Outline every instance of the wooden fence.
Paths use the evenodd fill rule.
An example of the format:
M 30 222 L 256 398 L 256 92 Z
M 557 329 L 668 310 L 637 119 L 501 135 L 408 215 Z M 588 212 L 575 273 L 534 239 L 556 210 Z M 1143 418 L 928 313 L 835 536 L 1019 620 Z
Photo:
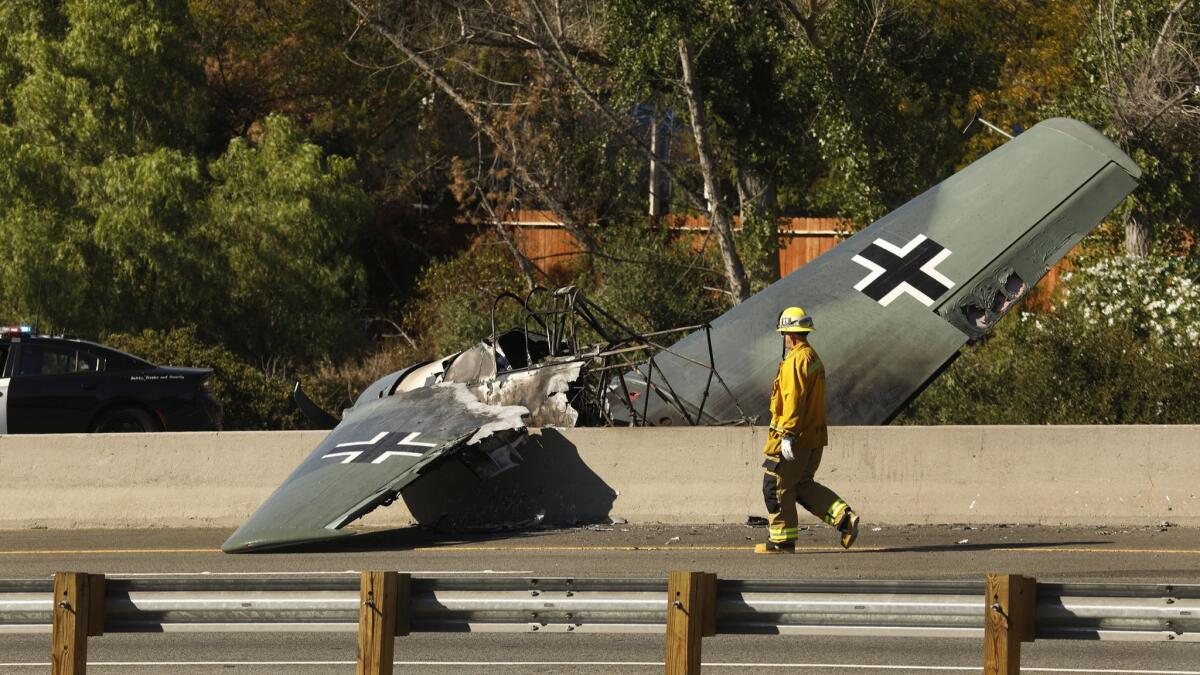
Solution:
M 581 247 L 551 211 L 524 210 L 511 212 L 505 219 L 521 252 L 551 277 L 564 276 L 569 270 L 570 265 L 581 255 Z M 846 219 L 829 217 L 787 217 L 779 219 L 780 246 L 778 256 L 780 277 L 785 276 L 831 249 L 852 233 L 852 223 Z M 708 233 L 707 217 L 670 214 L 663 218 L 663 225 L 683 237 L 691 237 L 698 243 Z M 1058 283 L 1061 272 L 1069 266 L 1064 260 L 1050 270 L 1027 297 L 1026 306 L 1044 310 L 1049 308 L 1053 291 Z
M 553 274 L 564 271 L 578 256 L 581 250 L 574 238 L 549 211 L 515 211 L 505 218 L 505 223 L 511 227 L 518 246 L 525 255 L 547 273 Z M 779 220 L 780 249 L 778 253 L 781 276 L 785 276 L 838 244 L 850 231 L 849 221 L 837 218 L 791 217 Z M 671 214 L 665 217 L 662 224 L 682 236 L 688 236 L 700 241 L 708 231 L 707 220 L 704 216 L 683 216 Z

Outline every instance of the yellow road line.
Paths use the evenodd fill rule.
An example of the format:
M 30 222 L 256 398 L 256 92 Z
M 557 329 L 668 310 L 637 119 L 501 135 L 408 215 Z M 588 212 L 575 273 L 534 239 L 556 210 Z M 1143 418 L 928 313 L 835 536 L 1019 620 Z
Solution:
M 221 551 L 217 548 L 122 548 L 120 549 L 41 549 L 0 551 L 0 556 L 41 555 L 78 555 L 133 554 L 184 553 L 216 553 Z
M 1116 548 L 1084 547 L 1075 548 L 1065 547 L 1051 547 L 1035 549 L 1003 549 L 1015 552 L 1073 552 L 1096 553 L 1116 553 L 1139 554 L 1154 553 L 1188 555 L 1200 555 L 1200 549 L 1150 549 Z
M 462 551 L 473 552 L 632 552 L 643 551 L 660 552 L 667 551 L 690 552 L 715 551 L 752 551 L 754 546 L 678 546 L 664 545 L 638 546 L 634 545 L 624 546 L 460 546 L 449 545 L 441 547 L 419 547 L 408 550 L 421 553 Z M 1020 553 L 1040 553 L 1045 552 L 1068 553 L 1112 553 L 1135 554 L 1158 553 L 1193 555 L 1200 555 L 1200 549 L 1154 549 L 1075 547 L 1040 547 L 1023 545 L 1009 546 L 993 546 L 987 550 Z M 981 547 L 959 546 L 948 545 L 881 547 L 855 547 L 850 553 L 897 552 L 955 552 L 979 552 Z M 795 552 L 843 552 L 841 547 L 830 546 L 826 547 L 797 547 Z
M 753 546 L 690 545 L 610 546 L 584 546 L 554 545 L 480 546 L 447 544 L 443 546 L 400 549 L 416 553 L 487 552 L 493 553 L 532 552 L 554 553 L 615 552 L 751 552 Z M 113 548 L 109 549 L 54 549 L 0 550 L 0 556 L 101 555 L 189 554 L 220 553 L 219 548 Z M 1200 555 L 1200 549 L 1151 549 L 1055 546 L 1051 547 L 1018 544 L 1013 546 L 998 545 L 985 550 L 1012 553 L 1068 553 Z M 978 552 L 985 549 L 968 546 L 958 547 L 952 544 L 941 546 L 856 547 L 848 553 L 911 552 Z M 842 552 L 841 547 L 797 547 L 797 553 Z M 391 550 L 381 547 L 380 552 Z

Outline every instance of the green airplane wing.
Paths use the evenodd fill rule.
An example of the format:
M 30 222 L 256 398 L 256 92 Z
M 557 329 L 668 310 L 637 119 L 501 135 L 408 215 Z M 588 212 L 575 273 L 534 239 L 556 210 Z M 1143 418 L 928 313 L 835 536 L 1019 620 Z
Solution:
M 460 383 L 442 383 L 425 388 L 378 397 L 351 408 L 340 423 L 266 501 L 222 546 L 223 552 L 246 552 L 329 540 L 350 534 L 339 529 L 381 505 L 390 504 L 404 487 L 446 458 L 457 457 L 483 477 L 499 472 L 511 461 L 510 452 L 527 437 L 522 416 L 528 412 L 524 407 L 482 404 Z

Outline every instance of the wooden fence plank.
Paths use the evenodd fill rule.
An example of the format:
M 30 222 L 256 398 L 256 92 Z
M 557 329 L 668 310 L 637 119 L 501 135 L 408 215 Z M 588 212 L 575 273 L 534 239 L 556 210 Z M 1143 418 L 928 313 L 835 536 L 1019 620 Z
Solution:
M 702 583 L 702 596 L 704 612 L 702 630 L 702 637 L 711 637 L 716 635 L 717 617 L 717 594 L 718 582 L 716 573 L 701 573 L 703 578 Z
M 87 619 L 87 635 L 90 637 L 103 636 L 105 628 L 106 591 L 105 578 L 103 574 L 88 574 L 87 582 L 89 591 L 89 613 Z
M 397 580 L 397 590 L 395 632 L 395 636 L 409 636 L 411 628 L 411 615 L 412 581 L 410 573 L 399 573 Z

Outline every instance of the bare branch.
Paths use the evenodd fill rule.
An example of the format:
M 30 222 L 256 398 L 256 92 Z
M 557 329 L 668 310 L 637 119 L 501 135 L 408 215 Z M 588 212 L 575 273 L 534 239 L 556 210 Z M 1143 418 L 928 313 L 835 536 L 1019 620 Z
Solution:
M 1149 60 L 1152 65 L 1157 63 L 1159 56 L 1164 45 L 1171 39 L 1170 36 L 1174 31 L 1174 27 L 1183 9 L 1191 0 L 1178 0 L 1169 12 L 1161 27 L 1150 55 Z
M 577 72 L 571 65 L 564 51 L 555 43 L 554 47 L 559 58 L 552 54 L 547 54 L 549 63 L 565 75 L 592 106 L 596 108 L 615 130 L 623 136 L 646 157 L 652 160 L 656 159 L 655 153 L 648 143 L 638 135 L 632 132 L 627 125 L 607 106 L 599 98 L 582 80 Z M 680 189 L 696 209 L 707 210 L 707 203 L 683 182 L 678 177 L 670 162 L 659 161 L 664 171 L 675 186 Z M 533 6 L 540 15 L 540 8 L 535 0 L 531 0 Z M 554 41 L 553 34 L 550 41 Z
M 360 0 L 343 0 L 360 18 L 368 27 L 390 44 L 431 80 L 435 86 L 442 90 L 471 121 L 479 129 L 487 136 L 497 148 L 506 147 L 504 137 L 495 126 L 486 119 L 475 104 L 466 98 L 442 75 L 438 69 L 415 50 L 396 32 L 384 25 L 376 16 L 369 12 Z M 516 156 L 511 158 L 514 172 L 519 180 L 526 185 L 551 209 L 563 220 L 563 225 L 587 251 L 594 249 L 596 244 L 590 235 L 571 221 L 570 213 L 552 193 L 544 183 L 532 175 Z
M 729 289 L 736 302 L 745 301 L 749 296 L 749 285 L 733 239 L 731 223 L 722 207 L 721 188 L 706 135 L 703 104 L 700 91 L 693 75 L 694 67 L 688 41 L 680 38 L 678 46 L 686 95 L 697 152 L 706 187 L 710 228 L 717 236 L 718 247 L 722 257 Z
M 807 12 L 801 9 L 795 0 L 778 0 L 779 5 L 785 9 L 792 16 L 803 31 L 810 44 L 815 48 L 821 50 L 826 49 L 818 29 L 817 22 L 820 15 L 828 5 L 829 0 L 809 0 Z

